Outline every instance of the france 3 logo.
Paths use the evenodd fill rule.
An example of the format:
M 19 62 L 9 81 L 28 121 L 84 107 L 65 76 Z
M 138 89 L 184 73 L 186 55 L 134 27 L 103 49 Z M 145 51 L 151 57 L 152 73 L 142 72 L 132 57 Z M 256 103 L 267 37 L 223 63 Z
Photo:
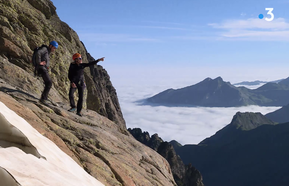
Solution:
M 266 13 L 270 16 L 269 17 L 265 17 L 265 20 L 268 21 L 273 21 L 274 20 L 274 16 L 273 11 L 274 8 L 266 8 L 264 9 L 269 12 Z M 262 19 L 264 18 L 264 15 L 263 14 L 259 14 L 259 18 Z

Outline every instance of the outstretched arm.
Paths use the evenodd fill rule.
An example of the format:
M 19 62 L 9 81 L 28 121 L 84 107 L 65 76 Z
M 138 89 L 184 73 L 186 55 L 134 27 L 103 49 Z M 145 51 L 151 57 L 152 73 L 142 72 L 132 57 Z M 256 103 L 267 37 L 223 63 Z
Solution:
M 106 57 L 104 57 L 97 59 L 98 63 L 100 61 L 104 61 L 104 58 Z
M 94 61 L 87 63 L 83 63 L 81 64 L 85 67 L 97 64 L 99 61 L 104 61 L 104 57 L 103 57 L 101 58 L 100 58 Z

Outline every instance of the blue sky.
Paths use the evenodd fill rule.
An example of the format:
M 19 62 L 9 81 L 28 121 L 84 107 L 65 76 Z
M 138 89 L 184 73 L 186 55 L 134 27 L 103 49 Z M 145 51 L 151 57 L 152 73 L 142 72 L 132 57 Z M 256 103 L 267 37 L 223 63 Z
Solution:
M 197 83 L 208 77 L 214 78 L 221 76 L 224 80 L 233 83 L 244 81 L 261 80 L 268 81 L 289 77 L 289 0 L 199 0 L 96 0 L 52 0 L 57 9 L 58 16 L 79 34 L 80 39 L 94 58 L 105 57 L 105 61 L 100 63 L 108 72 L 112 82 L 117 91 L 122 111 L 128 127 L 139 127 L 151 134 L 158 133 L 165 141 L 175 139 L 183 143 L 197 143 L 201 140 L 211 135 L 224 126 L 229 123 L 235 112 L 240 111 L 249 111 L 266 113 L 277 108 L 250 107 L 238 108 L 183 108 L 145 107 L 136 105 L 135 101 L 149 97 L 169 88 L 180 88 Z M 270 22 L 258 18 L 260 13 L 269 18 L 265 8 L 273 8 L 274 20 Z
M 108 68 L 114 67 L 159 68 L 172 68 L 176 67 L 188 69 L 207 67 L 212 68 L 240 68 L 245 66 L 249 68 L 259 68 L 260 66 L 268 68 L 289 68 L 289 59 L 288 55 L 289 45 L 289 0 L 240 0 L 236 1 L 228 0 L 217 1 L 213 0 L 147 0 L 143 1 L 127 0 L 118 1 L 108 0 L 103 1 L 95 0 L 86 0 L 82 1 L 72 0 L 51 0 L 57 8 L 59 17 L 77 32 L 80 38 L 85 44 L 89 52 L 96 58 L 106 56 L 106 61 L 102 64 Z M 257 17 L 262 13 L 266 17 L 270 17 L 264 8 L 273 8 L 274 19 L 271 23 Z

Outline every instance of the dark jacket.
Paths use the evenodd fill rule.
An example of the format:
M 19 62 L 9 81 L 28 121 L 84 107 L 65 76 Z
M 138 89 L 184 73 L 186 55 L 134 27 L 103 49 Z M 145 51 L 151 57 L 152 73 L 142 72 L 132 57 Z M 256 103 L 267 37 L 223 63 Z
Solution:
M 92 62 L 86 63 L 82 63 L 78 65 L 74 62 L 71 63 L 69 68 L 68 77 L 71 83 L 75 83 L 77 86 L 80 82 L 82 84 L 84 82 L 83 71 L 85 67 L 91 66 L 96 64 L 100 61 L 97 60 Z
M 38 65 L 39 67 L 40 62 L 45 61 L 46 63 L 45 67 L 47 68 L 45 69 L 48 69 L 50 64 L 49 57 L 50 51 L 51 51 L 49 47 L 45 45 L 42 45 L 40 49 L 37 51 L 36 62 Z

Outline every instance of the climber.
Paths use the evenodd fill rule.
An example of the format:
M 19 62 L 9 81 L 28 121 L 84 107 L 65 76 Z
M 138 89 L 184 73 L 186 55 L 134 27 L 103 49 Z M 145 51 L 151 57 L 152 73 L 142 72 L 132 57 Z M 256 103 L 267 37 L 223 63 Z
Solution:
M 68 73 L 68 77 L 70 81 L 70 89 L 69 94 L 70 104 L 71 108 L 67 111 L 74 112 L 75 110 L 77 111 L 77 115 L 82 116 L 81 112 L 83 103 L 83 93 L 86 86 L 84 81 L 84 77 L 83 72 L 84 68 L 89 66 L 97 64 L 100 61 L 104 61 L 104 57 L 102 58 L 100 58 L 95 61 L 87 63 L 82 63 L 82 58 L 80 54 L 79 53 L 75 53 L 72 58 L 74 62 L 71 63 L 69 69 Z M 77 107 L 76 109 L 74 98 L 74 92 L 76 91 L 76 87 L 78 90 L 78 98 Z
M 58 48 L 58 43 L 55 41 L 51 41 L 49 45 L 50 46 L 43 45 L 37 49 L 37 50 L 35 53 L 35 61 L 36 65 L 35 67 L 38 74 L 38 75 L 42 77 L 44 82 L 45 86 L 40 99 L 40 102 L 44 104 L 44 105 L 48 105 L 48 95 L 50 90 L 52 86 L 52 82 L 48 72 L 49 66 L 49 55 L 53 52 Z

